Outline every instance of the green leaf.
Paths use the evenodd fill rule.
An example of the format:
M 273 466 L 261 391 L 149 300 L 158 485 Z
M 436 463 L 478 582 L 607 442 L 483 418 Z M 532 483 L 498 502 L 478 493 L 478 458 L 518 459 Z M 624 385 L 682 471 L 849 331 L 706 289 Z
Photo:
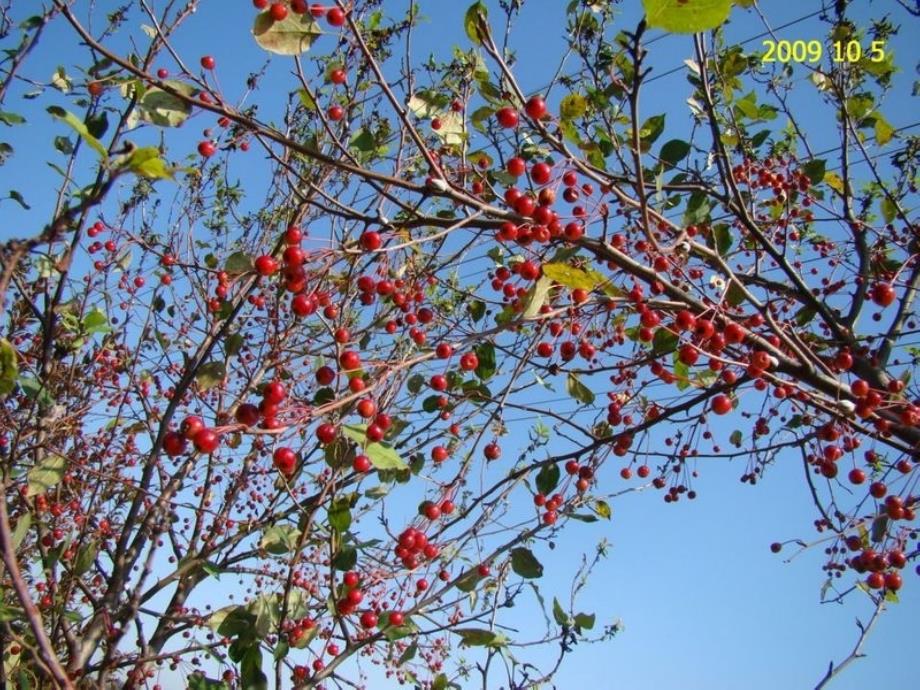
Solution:
M 739 430 L 734 430 L 730 436 L 729 441 L 732 445 L 736 447 L 740 447 L 743 439 L 743 433 Z
M 479 574 L 477 569 L 473 568 L 458 579 L 455 586 L 461 591 L 467 593 L 474 591 L 483 578 Z
M 18 377 L 18 359 L 16 351 L 8 340 L 0 337 L 0 395 L 7 395 L 13 391 Z
M 22 194 L 18 191 L 12 188 L 9 192 L 9 198 L 15 201 L 25 210 L 31 210 L 31 206 L 26 202 Z
M 0 111 L 0 122 L 9 126 L 25 123 L 26 119 L 18 114 L 10 112 Z
M 12 534 L 11 542 L 14 550 L 19 548 L 26 536 L 31 525 L 32 519 L 31 513 L 24 513 L 17 519 L 15 527 Z
M 27 487 L 26 496 L 30 497 L 44 493 L 55 486 L 62 480 L 67 463 L 66 459 L 60 455 L 52 453 L 44 456 L 40 462 L 27 472 Z
M 811 306 L 806 306 L 798 311 L 795 316 L 795 321 L 798 326 L 803 327 L 809 324 L 813 320 L 817 313 L 817 309 Z
M 715 243 L 715 247 L 721 256 L 726 256 L 733 244 L 733 239 L 728 224 L 717 224 L 712 227 L 713 238 Z
M 673 371 L 675 378 L 675 384 L 679 391 L 686 390 L 689 386 L 689 380 L 690 374 L 688 365 L 681 361 L 676 350 L 673 357 Z
M 643 5 L 647 18 L 648 25 L 652 28 L 657 28 L 668 32 L 685 34 L 703 32 L 718 27 L 728 18 L 733 0 L 643 0 Z
M 309 13 L 301 15 L 290 11 L 283 21 L 274 21 L 269 12 L 265 11 L 256 17 L 252 32 L 257 44 L 265 50 L 278 55 L 291 56 L 298 55 L 309 50 L 315 38 L 323 33 Z
M 241 251 L 231 254 L 226 261 L 224 271 L 231 275 L 240 275 L 250 272 L 253 268 L 252 258 L 246 253 Z
M 473 300 L 468 305 L 468 310 L 473 321 L 476 322 L 480 321 L 484 317 L 486 310 L 486 306 L 484 302 L 480 300 Z
M 456 629 L 452 631 L 461 637 L 461 644 L 468 646 L 486 646 L 496 648 L 507 646 L 507 638 L 503 635 L 486 629 L 466 628 L 461 629 Z
M 812 159 L 805 164 L 802 168 L 802 172 L 807 176 L 812 184 L 818 184 L 824 180 L 826 167 L 826 161 L 823 159 Z
M 528 291 L 525 297 L 525 308 L 522 315 L 523 319 L 528 319 L 533 318 L 538 315 L 547 298 L 553 283 L 552 279 L 543 274 L 537 281 Z
M 380 614 L 379 619 L 380 627 L 383 629 L 384 635 L 388 641 L 394 641 L 405 638 L 418 632 L 419 628 L 410 617 L 406 617 L 401 626 L 392 626 L 389 622 L 390 612 L 385 611 Z
M 659 154 L 659 158 L 668 168 L 673 167 L 679 162 L 688 156 L 692 146 L 686 141 L 679 139 L 671 139 L 663 145 Z
M 837 174 L 833 172 L 826 172 L 823 179 L 834 190 L 841 194 L 845 194 L 845 187 L 843 179 Z
M 80 120 L 73 114 L 57 106 L 49 106 L 46 111 L 57 119 L 67 124 L 97 152 L 103 160 L 108 160 L 108 155 L 106 149 L 100 141 L 90 133 L 85 123 Z
M 109 321 L 105 313 L 98 308 L 93 308 L 82 318 L 82 327 L 84 332 L 90 335 L 98 333 L 108 333 L 112 330 L 109 324 Z
M 544 567 L 529 549 L 523 547 L 519 547 L 511 550 L 511 560 L 512 570 L 517 574 L 525 578 L 532 579 L 542 577 Z
M 547 497 L 557 486 L 561 476 L 561 471 L 557 464 L 553 463 L 542 466 L 535 480 L 538 492 Z
M 425 386 L 425 377 L 420 374 L 414 374 L 407 380 L 407 387 L 410 393 L 416 394 Z
M 379 470 L 403 470 L 408 469 L 408 465 L 401 457 L 389 444 L 374 442 L 364 446 L 364 452 L 371 461 L 374 467 Z M 347 424 L 342 427 L 343 433 L 359 445 L 364 445 L 366 439 L 366 425 Z
M 485 381 L 493 376 L 497 368 L 495 350 L 494 345 L 490 342 L 483 342 L 476 347 L 475 350 L 479 363 L 475 371 L 476 376 Z
M 357 550 L 352 547 L 343 547 L 335 556 L 332 560 L 333 567 L 341 571 L 348 571 L 354 568 L 357 562 L 358 554 Z
M 876 142 L 879 146 L 883 146 L 889 142 L 895 135 L 895 130 L 887 120 L 879 114 L 875 114 L 875 119 L 874 130 Z
M 601 499 L 596 499 L 591 507 L 599 517 L 610 520 L 612 515 L 612 510 L 609 504 L 605 501 Z
M 543 275 L 571 289 L 579 289 L 592 290 L 608 280 L 602 274 L 591 269 L 580 269 L 565 263 L 547 263 L 542 266 Z
M 400 656 L 397 662 L 397 667 L 400 667 L 409 661 L 415 658 L 418 650 L 418 645 L 417 641 L 413 641 Z
M 653 354 L 658 355 L 668 354 L 676 349 L 679 340 L 678 336 L 667 328 L 661 327 L 655 331 L 652 342 L 652 350 Z
M 293 551 L 296 547 L 300 532 L 296 526 L 284 524 L 272 526 L 264 530 L 259 543 L 260 547 L 269 553 L 277 555 L 281 555 Z
M 230 686 L 226 682 L 219 680 L 211 679 L 198 672 L 188 676 L 187 685 L 187 690 L 230 690 Z
M 329 521 L 331 526 L 340 533 L 346 531 L 350 526 L 352 522 L 352 518 L 350 510 L 350 499 L 347 497 L 337 497 L 328 510 Z
M 81 546 L 78 551 L 73 567 L 73 573 L 77 576 L 82 575 L 89 571 L 95 560 L 98 550 L 98 545 L 94 540 Z
M 883 217 L 886 223 L 891 223 L 897 215 L 897 207 L 888 195 L 884 195 L 881 200 L 880 205 Z
M 580 380 L 575 374 L 569 373 L 567 379 L 566 387 L 569 395 L 578 401 L 587 405 L 593 404 L 595 400 L 595 394 L 584 384 Z
M 141 177 L 154 180 L 159 179 L 173 179 L 173 169 L 167 166 L 165 162 L 160 156 L 159 150 L 155 147 L 142 147 L 134 150 L 124 164 L 125 168 Z
M 590 614 L 580 613 L 575 615 L 574 620 L 575 626 L 583 630 L 590 630 L 594 627 L 596 620 L 595 614 Z
M 182 98 L 166 91 L 156 86 L 150 86 L 145 89 L 137 99 L 136 106 L 129 119 L 129 124 L 132 128 L 141 122 L 145 122 L 160 127 L 178 127 L 186 121 L 192 112 L 192 106 Z M 192 98 L 197 92 L 196 88 L 183 82 L 174 80 L 167 80 L 162 83 L 172 90 L 188 98 Z M 134 87 L 129 87 L 123 90 L 126 96 L 132 96 Z
M 694 192 L 689 197 L 683 217 L 684 225 L 699 224 L 707 221 L 711 210 L 711 205 L 707 197 L 702 192 Z
M 488 7 L 480 0 L 478 0 L 467 9 L 464 19 L 464 25 L 465 31 L 470 41 L 477 44 L 482 43 L 486 35 L 488 24 Z
M 583 116 L 587 111 L 587 101 L 584 96 L 578 93 L 572 92 L 563 97 L 560 103 L 560 117 L 562 120 L 569 121 L 577 119 Z
M 408 465 L 394 449 L 389 444 L 383 443 L 370 443 L 364 449 L 365 453 L 371 461 L 372 465 L 378 470 L 403 470 L 408 469 Z
M 54 400 L 46 387 L 33 377 L 21 377 L 17 380 L 19 385 L 28 398 L 32 400 L 36 400 L 42 405 L 47 406 L 53 404 Z
M 652 143 L 653 143 L 659 138 L 665 127 L 665 114 L 660 114 L 648 118 L 641 126 L 639 131 L 640 141 L 640 146 L 643 151 L 647 151 Z
M 450 146 L 458 146 L 464 143 L 466 136 L 464 129 L 464 123 L 461 113 L 451 111 L 441 114 L 438 118 L 440 121 L 440 128 L 432 130 L 435 135 L 440 138 L 445 145 Z
M 225 362 L 210 362 L 200 366 L 196 374 L 196 378 L 199 388 L 204 391 L 215 387 L 221 384 L 227 375 Z
M 553 615 L 556 622 L 561 626 L 565 626 L 570 625 L 570 620 L 568 614 L 563 609 L 557 598 L 554 597 L 553 602 Z
M 745 295 L 743 289 L 733 280 L 732 280 L 726 293 L 725 300 L 732 306 L 737 306 L 741 304 L 745 301 Z
M 262 655 L 258 644 L 251 644 L 244 654 L 240 663 L 240 672 L 241 690 L 267 690 L 268 686 L 267 677 L 262 670 Z

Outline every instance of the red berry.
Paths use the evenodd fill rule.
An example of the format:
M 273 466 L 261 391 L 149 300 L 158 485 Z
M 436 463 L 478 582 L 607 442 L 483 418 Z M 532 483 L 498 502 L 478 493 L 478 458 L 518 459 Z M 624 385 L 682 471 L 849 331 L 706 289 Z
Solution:
M 848 474 L 849 481 L 853 484 L 858 485 L 864 483 L 866 479 L 866 475 L 864 471 L 858 468 L 852 468 Z
M 280 447 L 273 452 L 273 461 L 276 468 L 284 475 L 289 475 L 293 473 L 296 465 L 296 453 L 290 447 Z
M 358 402 L 357 406 L 356 406 L 358 414 L 362 417 L 369 418 L 376 414 L 376 403 L 372 400 L 368 398 L 364 398 Z
M 499 445 L 495 442 L 491 442 L 484 447 L 484 455 L 487 460 L 495 460 L 499 458 L 501 454 L 501 450 Z
M 184 419 L 180 427 L 180 432 L 184 438 L 191 440 L 196 436 L 198 432 L 204 429 L 205 425 L 203 420 L 200 416 L 194 415 L 190 415 Z
M 517 126 L 519 121 L 519 117 L 518 113 L 515 109 L 506 106 L 500 109 L 496 113 L 496 117 L 501 127 L 506 128 L 513 128 Z
M 360 622 L 362 626 L 367 629 L 373 628 L 377 626 L 378 622 L 378 616 L 374 613 L 370 611 L 366 611 L 360 615 Z
M 400 612 L 394 612 L 396 611 L 390 613 L 388 621 L 390 626 L 401 626 L 404 621 L 404 615 Z
M 508 160 L 506 167 L 507 172 L 515 177 L 519 177 L 526 172 L 526 165 L 524 160 L 519 157 L 514 157 Z
M 361 365 L 360 355 L 356 352 L 351 350 L 346 350 L 341 355 L 339 359 L 340 367 L 346 371 L 350 371 L 360 369 Z
M 186 451 L 186 439 L 181 435 L 173 430 L 164 434 L 163 444 L 163 448 L 167 455 L 174 457 L 180 455 Z
M 538 162 L 531 169 L 531 177 L 536 184 L 541 185 L 547 184 L 551 178 L 551 168 L 546 162 Z
M 328 366 L 324 366 L 317 370 L 315 376 L 317 381 L 320 385 L 327 386 L 331 384 L 335 379 L 336 375 L 333 369 Z
M 203 68 L 209 70 L 213 70 L 216 65 L 216 61 L 213 56 L 207 55 L 209 56 L 204 56 L 200 59 L 200 63 Z
M 878 283 L 871 289 L 871 298 L 878 306 L 886 307 L 890 305 L 894 302 L 896 295 L 895 291 L 889 283 Z
M 317 438 L 323 445 L 328 444 L 335 440 L 336 434 L 336 429 L 334 425 L 330 423 L 324 423 L 317 426 L 316 433 Z
M 379 232 L 373 231 L 366 231 L 361 236 L 360 240 L 364 249 L 368 251 L 377 251 L 382 245 L 382 240 Z
M 343 108 L 337 104 L 330 107 L 327 111 L 327 115 L 331 121 L 337 121 L 341 120 L 344 116 L 345 112 Z
M 326 18 L 330 26 L 339 27 L 345 24 L 345 13 L 341 8 L 333 7 L 326 12 Z
M 730 398 L 722 393 L 713 398 L 711 403 L 713 412 L 720 415 L 726 414 L 732 410 L 732 403 Z
M 280 22 L 287 18 L 288 14 L 288 9 L 282 2 L 276 2 L 271 5 L 270 13 L 272 20 Z
M 535 120 L 540 120 L 545 114 L 547 109 L 546 104 L 543 98 L 539 96 L 532 96 L 527 102 L 525 106 L 525 111 L 529 117 Z
M 254 263 L 254 267 L 259 274 L 263 276 L 269 276 L 278 271 L 279 266 L 277 261 L 272 256 L 266 255 L 262 255 L 257 258 Z
M 260 416 L 259 410 L 257 406 L 250 403 L 244 403 L 239 405 L 235 413 L 235 417 L 238 422 L 247 426 L 253 426 L 258 423 Z
M 364 455 L 358 455 L 354 458 L 353 465 L 353 471 L 360 473 L 366 473 L 370 471 L 372 467 L 372 464 L 368 456 Z
M 197 150 L 199 154 L 203 157 L 207 158 L 213 156 L 216 152 L 216 146 L 210 141 L 203 141 L 198 144 Z
M 271 381 L 265 385 L 262 391 L 263 397 L 267 404 L 273 405 L 277 405 L 284 401 L 286 397 L 286 391 L 283 384 L 278 381 Z
M 463 371 L 474 371 L 479 365 L 478 356 L 474 353 L 470 352 L 463 355 L 460 360 L 460 366 Z
M 211 429 L 205 428 L 197 432 L 192 440 L 196 450 L 202 453 L 212 453 L 219 447 L 219 437 L 217 433 Z

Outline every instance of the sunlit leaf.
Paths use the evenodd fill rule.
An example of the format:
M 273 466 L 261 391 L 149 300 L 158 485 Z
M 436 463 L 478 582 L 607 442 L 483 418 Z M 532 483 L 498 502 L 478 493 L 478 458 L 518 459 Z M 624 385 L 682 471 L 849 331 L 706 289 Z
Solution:
M 488 7 L 480 0 L 478 0 L 467 9 L 464 18 L 464 29 L 470 41 L 477 44 L 483 42 L 488 24 Z
M 196 374 L 196 378 L 198 385 L 201 390 L 208 390 L 221 384 L 227 375 L 225 362 L 216 361 L 204 364 L 200 366 Z
M 100 141 L 90 133 L 85 123 L 79 119 L 73 114 L 58 106 L 49 106 L 46 111 L 56 119 L 65 123 L 69 126 L 97 152 L 103 160 L 107 160 L 108 156 L 106 149 Z
M 570 373 L 567 378 L 567 391 L 571 397 L 580 402 L 587 405 L 593 404 L 595 400 L 595 394 L 574 374 Z
M 309 50 L 314 40 L 323 33 L 309 13 L 301 14 L 290 12 L 283 21 L 274 21 L 267 10 L 256 17 L 252 32 L 258 45 L 265 50 L 278 55 L 291 56 L 298 55 Z
M 16 351 L 8 340 L 0 337 L 0 395 L 8 395 L 15 387 L 16 381 L 18 377 L 18 359 Z
M 44 493 L 58 484 L 63 478 L 67 463 L 65 457 L 52 453 L 44 456 L 37 465 L 30 469 L 27 474 L 27 486 L 26 495 L 30 497 Z
M 718 27 L 727 19 L 732 5 L 732 0 L 642 0 L 649 26 L 674 33 L 692 33 L 703 32 Z
M 517 574 L 525 578 L 532 579 L 542 577 L 544 568 L 540 562 L 529 549 L 523 547 L 519 547 L 511 550 L 511 560 L 512 570 Z
M 461 644 L 468 646 L 478 646 L 503 647 L 507 645 L 508 639 L 503 635 L 486 629 L 466 628 L 456 629 L 451 631 L 461 637 Z

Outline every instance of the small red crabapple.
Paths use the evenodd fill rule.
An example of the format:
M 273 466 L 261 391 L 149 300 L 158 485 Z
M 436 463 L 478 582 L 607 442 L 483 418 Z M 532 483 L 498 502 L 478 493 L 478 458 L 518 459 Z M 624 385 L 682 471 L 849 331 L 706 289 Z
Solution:
M 496 117 L 500 126 L 507 129 L 514 128 L 518 125 L 519 119 L 518 113 L 515 109 L 506 106 L 500 109 L 496 113 Z
M 546 104 L 543 98 L 539 96 L 532 96 L 527 102 L 525 106 L 525 111 L 529 117 L 535 120 L 540 120 L 546 113 Z
M 209 70 L 213 70 L 216 66 L 216 61 L 214 57 L 209 55 L 201 57 L 200 63 L 203 68 Z
M 345 21 L 345 12 L 340 8 L 334 7 L 329 9 L 326 15 L 326 19 L 331 26 L 340 27 L 344 25 Z

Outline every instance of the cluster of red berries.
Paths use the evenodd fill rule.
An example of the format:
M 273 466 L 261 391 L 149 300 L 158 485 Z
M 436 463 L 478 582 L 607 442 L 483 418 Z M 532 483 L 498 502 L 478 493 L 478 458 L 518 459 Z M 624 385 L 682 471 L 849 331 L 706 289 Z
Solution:
M 414 570 L 420 565 L 421 559 L 434 560 L 439 556 L 440 550 L 435 544 L 429 543 L 427 536 L 421 531 L 413 527 L 408 527 L 398 536 L 397 543 L 394 550 L 397 557 L 408 570 Z
M 318 3 L 308 5 L 306 0 L 288 0 L 287 2 L 266 0 L 253 0 L 253 6 L 260 11 L 267 10 L 273 21 L 284 21 L 288 17 L 290 12 L 303 16 L 309 12 L 313 18 L 320 18 L 324 16 L 329 24 L 334 27 L 341 27 L 345 22 L 345 12 L 339 7 L 328 8 Z

